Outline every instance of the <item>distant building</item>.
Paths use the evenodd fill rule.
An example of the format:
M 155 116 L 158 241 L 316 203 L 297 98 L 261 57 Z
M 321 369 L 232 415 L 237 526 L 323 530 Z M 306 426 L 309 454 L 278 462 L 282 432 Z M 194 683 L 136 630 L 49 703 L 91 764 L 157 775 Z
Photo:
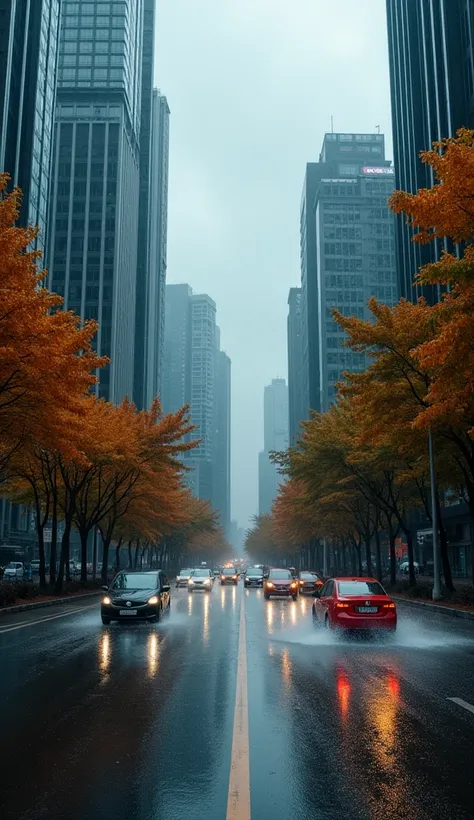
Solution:
M 270 459 L 270 454 L 275 451 L 283 451 L 287 449 L 289 441 L 288 428 L 289 424 L 288 405 L 288 387 L 284 379 L 273 379 L 270 385 L 266 386 L 264 390 L 264 449 L 259 455 L 259 514 L 269 513 L 279 485 L 281 481 L 277 468 Z
M 308 165 L 305 184 L 307 191 L 309 168 L 312 199 L 305 197 L 307 209 L 311 203 L 313 220 L 302 222 L 302 304 L 307 314 L 302 323 L 307 326 L 307 338 L 302 335 L 308 351 L 303 351 L 303 364 L 310 387 L 311 408 L 324 413 L 336 398 L 336 383 L 341 380 L 344 371 L 359 372 L 367 366 L 366 356 L 342 347 L 346 335 L 333 320 L 332 311 L 334 307 L 345 315 L 369 319 L 367 301 L 371 295 L 391 306 L 399 299 L 395 258 L 394 217 L 388 206 L 388 198 L 394 190 L 394 169 L 385 157 L 384 136 L 380 134 L 325 134 L 319 162 Z
M 133 395 L 137 249 L 140 175 L 139 164 L 143 0 L 125 0 L 119 4 L 109 1 L 98 4 L 64 0 L 61 4 L 61 25 L 56 113 L 51 216 L 50 220 L 48 269 L 50 287 L 63 296 L 65 309 L 73 309 L 84 318 L 98 320 L 97 351 L 110 357 L 111 364 L 100 371 L 99 395 L 114 402 Z
M 39 227 L 40 231 L 37 243 L 38 250 L 45 250 L 49 196 L 59 24 L 60 0 L 36 0 L 29 2 L 22 0 L 0 0 L 0 171 L 9 173 L 13 185 L 18 185 L 23 193 L 20 222 L 24 226 L 31 224 Z
M 149 408 L 156 395 L 161 396 L 162 390 L 165 312 L 165 293 L 167 262 L 168 171 L 169 143 L 169 118 L 170 112 L 166 98 L 155 89 L 153 93 L 152 124 L 152 145 L 150 169 L 151 173 L 150 181 L 151 185 L 149 215 L 150 222 L 149 235 L 149 261 L 145 332 L 145 383 L 144 406 Z
M 220 348 L 220 334 L 216 324 L 216 304 L 207 294 L 195 294 L 187 284 L 166 284 L 163 372 L 163 405 L 165 412 L 175 412 L 185 404 L 189 404 L 191 421 L 196 427 L 189 438 L 200 443 L 185 457 L 186 465 L 191 469 L 186 478 L 194 494 L 201 499 L 209 501 L 220 515 L 222 524 L 228 535 L 230 523 L 230 384 L 231 366 L 230 359 Z
M 308 417 L 308 407 L 305 398 L 305 382 L 303 364 L 303 323 L 301 299 L 301 288 L 291 288 L 289 292 L 288 304 L 289 308 L 287 323 L 288 380 L 289 406 L 289 436 L 290 444 L 295 444 L 301 432 L 300 424 Z
M 420 188 L 430 188 L 433 182 L 430 168 L 420 161 L 420 151 L 430 149 L 433 141 L 454 135 L 460 127 L 474 128 L 474 6 L 471 0 L 433 0 L 429 3 L 419 0 L 387 0 L 387 12 L 396 188 L 414 193 Z M 437 301 L 439 294 L 437 289 L 412 285 L 414 276 L 420 266 L 437 260 L 442 249 L 439 243 L 421 245 L 412 243 L 413 229 L 407 225 L 404 215 L 397 216 L 397 256 L 401 295 L 414 300 L 422 293 L 431 301 Z
M 317 303 L 317 279 L 315 275 L 316 265 L 316 228 L 314 210 L 314 203 L 318 182 L 317 163 L 307 163 L 300 209 L 300 253 L 301 275 L 301 312 L 302 354 L 302 366 L 304 376 L 302 390 L 302 399 L 306 417 L 309 417 L 309 409 L 320 411 L 320 390 L 318 340 L 319 336 L 318 327 L 318 313 L 313 309 Z
M 215 386 L 214 394 L 215 414 L 215 431 L 213 481 L 213 505 L 220 516 L 220 521 L 229 540 L 230 536 L 231 506 L 231 401 L 231 360 L 225 352 L 217 348 L 216 353 Z

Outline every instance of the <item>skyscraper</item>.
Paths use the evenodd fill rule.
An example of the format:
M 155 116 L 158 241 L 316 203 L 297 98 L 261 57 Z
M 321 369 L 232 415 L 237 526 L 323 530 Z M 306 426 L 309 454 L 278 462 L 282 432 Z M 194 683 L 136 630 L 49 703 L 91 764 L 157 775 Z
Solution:
M 175 412 L 185 404 L 189 404 L 191 421 L 196 427 L 189 439 L 200 442 L 186 457 L 186 464 L 191 470 L 187 477 L 193 492 L 200 498 L 211 502 L 221 516 L 222 523 L 227 529 L 230 515 L 230 359 L 220 348 L 220 332 L 216 325 L 216 304 L 207 294 L 194 294 L 189 285 L 166 285 L 163 378 L 163 405 L 165 412 Z
M 289 441 L 288 430 L 289 421 L 288 410 L 288 387 L 284 379 L 273 379 L 270 385 L 265 386 L 264 391 L 264 447 L 259 456 L 259 514 L 269 513 L 281 479 L 276 466 L 270 461 L 270 453 L 274 451 L 283 451 L 287 449 Z
M 124 0 L 120 2 L 82 2 L 63 0 L 61 20 L 48 263 L 51 289 L 64 295 L 65 309 L 73 309 L 83 317 L 99 320 L 97 351 L 110 357 L 112 363 L 100 372 L 99 395 L 116 402 L 133 395 L 137 247 L 139 200 L 139 154 L 142 38 L 143 30 L 143 0 Z
M 317 163 L 307 163 L 300 210 L 300 253 L 301 275 L 301 298 L 302 364 L 304 375 L 302 400 L 305 407 L 305 415 L 309 417 L 309 409 L 320 410 L 319 380 L 319 358 L 317 354 L 318 332 L 318 315 L 312 310 L 311 322 L 308 321 L 310 307 L 317 303 L 317 282 L 314 272 L 316 268 L 316 230 L 314 212 L 314 203 L 318 180 L 318 172 Z
M 138 239 L 135 326 L 135 343 L 134 392 L 133 396 L 136 406 L 140 409 L 147 405 L 146 396 L 147 298 L 150 270 L 150 258 L 149 235 L 151 227 L 150 212 L 150 202 L 152 187 L 151 160 L 152 148 L 152 123 L 155 22 L 156 5 L 155 0 L 144 0 L 143 19 L 143 48 L 141 64 L 141 101 L 139 162 L 140 170 L 140 187 L 138 221 Z
M 295 444 L 300 433 L 300 423 L 308 417 L 308 408 L 305 398 L 305 383 L 303 367 L 303 336 L 302 321 L 301 288 L 290 288 L 288 302 L 289 309 L 287 321 L 288 382 L 289 402 L 289 436 L 290 444 Z
M 433 141 L 454 135 L 461 126 L 474 128 L 474 4 L 472 0 L 387 0 L 387 14 L 396 187 L 414 194 L 419 188 L 431 187 L 433 181 L 430 168 L 419 160 L 420 151 L 429 149 Z M 398 216 L 397 221 L 397 256 L 401 295 L 415 300 L 420 294 L 420 286 L 413 287 L 413 278 L 419 267 L 438 258 L 442 248 L 436 243 L 421 246 L 412 242 L 413 230 L 406 223 L 404 216 Z M 438 299 L 438 291 L 425 287 L 422 293 L 431 301 Z
M 213 504 L 220 517 L 220 521 L 225 531 L 227 538 L 230 539 L 231 506 L 230 498 L 231 484 L 230 470 L 231 466 L 231 360 L 225 352 L 220 350 L 218 345 L 216 353 L 215 388 L 214 392 L 215 412 L 215 431 L 213 481 L 214 485 L 213 494 Z
M 145 368 L 145 381 L 144 406 L 149 407 L 155 396 L 160 395 L 162 391 L 163 357 L 164 351 L 165 293 L 167 262 L 168 171 L 169 143 L 169 118 L 170 112 L 166 98 L 156 88 L 153 92 L 152 115 L 152 137 L 150 173 L 149 222 L 149 250 L 146 301 L 145 350 L 144 364 Z M 142 330 L 137 326 L 137 332 Z
M 45 243 L 49 195 L 54 105 L 59 27 L 59 0 L 37 0 L 28 3 L 23 0 L 0 0 L 0 170 L 10 173 L 13 184 L 22 188 L 23 198 L 20 219 L 22 225 L 32 224 L 40 227 L 37 248 L 43 251 Z
M 325 135 L 319 162 L 311 165 L 312 199 L 306 198 L 306 209 L 311 206 L 313 219 L 302 224 L 302 290 L 306 295 L 304 302 L 307 317 L 302 317 L 308 328 L 307 363 L 303 352 L 304 376 L 312 386 L 310 396 L 314 409 L 324 413 L 336 398 L 336 385 L 345 370 L 352 372 L 360 371 L 368 365 L 365 356 L 342 347 L 345 335 L 333 320 L 332 311 L 334 307 L 345 315 L 369 318 L 367 301 L 371 295 L 390 305 L 397 301 L 398 293 L 395 258 L 394 219 L 387 201 L 394 188 L 394 170 L 385 158 L 383 134 L 330 134 Z M 309 186 L 307 170 L 305 189 Z

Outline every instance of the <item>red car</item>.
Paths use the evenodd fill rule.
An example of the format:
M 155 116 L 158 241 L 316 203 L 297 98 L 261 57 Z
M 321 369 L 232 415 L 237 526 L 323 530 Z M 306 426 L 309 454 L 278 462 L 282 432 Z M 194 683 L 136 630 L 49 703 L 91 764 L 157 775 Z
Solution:
M 372 578 L 355 577 L 351 578 L 335 578 L 327 581 L 322 588 L 314 593 L 315 598 L 312 609 L 313 618 L 314 622 L 322 624 L 329 628 L 337 629 L 380 630 L 395 632 L 397 624 L 397 617 L 396 604 L 390 598 L 380 583 Z
M 280 597 L 291 597 L 296 600 L 298 592 L 298 583 L 294 579 L 289 569 L 271 569 L 264 583 L 264 598 L 268 600 L 271 596 Z

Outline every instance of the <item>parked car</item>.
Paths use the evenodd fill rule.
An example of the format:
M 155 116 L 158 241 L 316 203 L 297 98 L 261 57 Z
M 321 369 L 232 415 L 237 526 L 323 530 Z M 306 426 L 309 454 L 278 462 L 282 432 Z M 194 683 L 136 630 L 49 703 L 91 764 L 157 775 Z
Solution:
M 210 569 L 205 568 L 193 569 L 188 581 L 188 592 L 190 593 L 199 590 L 210 592 L 213 586 L 214 578 Z
M 396 605 L 379 582 L 372 578 L 336 578 L 328 580 L 321 589 L 313 593 L 315 599 L 313 603 L 312 612 L 314 622 L 323 625 L 329 629 L 354 630 L 375 630 L 395 632 L 397 624 L 397 616 Z
M 405 575 L 409 575 L 409 563 L 408 561 L 404 561 L 400 564 L 399 568 L 400 572 Z M 416 575 L 420 572 L 420 567 L 418 563 L 417 562 L 413 562 L 414 564 L 414 569 Z
M 101 615 L 102 623 L 106 625 L 115 620 L 140 620 L 159 621 L 162 615 L 170 611 L 170 585 L 165 573 L 161 570 L 132 572 L 127 570 L 118 573 L 109 587 L 103 587 L 106 593 L 101 602 Z
M 32 574 L 33 575 L 39 575 L 40 569 L 40 561 L 39 559 L 35 559 L 31 561 L 30 566 Z
M 289 569 L 285 569 L 271 568 L 264 584 L 264 599 L 269 600 L 271 596 L 282 597 L 287 597 L 291 596 L 293 600 L 297 600 L 298 589 L 298 585 Z
M 3 580 L 8 581 L 22 580 L 25 574 L 24 565 L 22 562 L 11 561 L 7 564 L 5 568 L 3 576 Z

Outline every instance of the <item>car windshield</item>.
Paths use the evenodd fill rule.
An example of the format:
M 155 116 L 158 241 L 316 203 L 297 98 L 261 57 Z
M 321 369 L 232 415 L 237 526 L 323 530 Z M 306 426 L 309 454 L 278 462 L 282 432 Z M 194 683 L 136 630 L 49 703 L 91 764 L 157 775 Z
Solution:
M 233 575 L 235 574 L 235 570 L 231 568 L 225 568 L 222 574 L 225 575 Z
M 185 570 L 181 570 L 179 574 L 181 576 L 189 576 L 192 572 L 192 570 L 190 569 L 183 569 Z
M 314 581 L 318 580 L 318 577 L 316 573 L 305 572 L 301 572 L 303 573 L 300 573 L 300 578 L 303 580 L 310 580 Z
M 247 574 L 250 575 L 263 575 L 263 570 L 260 568 L 250 568 L 247 570 Z
M 209 577 L 209 570 L 205 569 L 198 569 L 193 571 L 192 570 L 191 575 L 194 577 Z
M 287 570 L 271 570 L 270 573 L 269 577 L 272 579 L 276 579 L 278 580 L 283 579 L 287 579 L 288 580 L 292 578 L 291 573 Z
M 116 590 L 147 589 L 156 589 L 157 579 L 156 574 L 152 573 L 120 573 L 113 582 L 112 589 Z
M 14 562 L 10 562 L 7 566 L 6 568 L 8 569 L 11 568 L 16 569 L 18 565 Z
M 378 595 L 386 595 L 386 593 L 382 586 L 377 581 L 346 581 L 342 582 L 339 582 L 339 594 L 342 596 L 355 596 Z

